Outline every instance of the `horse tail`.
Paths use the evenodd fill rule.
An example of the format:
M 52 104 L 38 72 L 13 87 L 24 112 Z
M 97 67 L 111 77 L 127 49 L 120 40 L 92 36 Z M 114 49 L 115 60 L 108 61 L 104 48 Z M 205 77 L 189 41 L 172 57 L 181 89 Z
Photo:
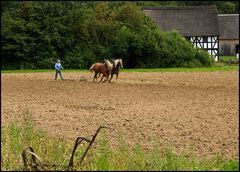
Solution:
M 95 65 L 94 63 L 89 70 L 92 72 L 93 72 L 93 69 Z

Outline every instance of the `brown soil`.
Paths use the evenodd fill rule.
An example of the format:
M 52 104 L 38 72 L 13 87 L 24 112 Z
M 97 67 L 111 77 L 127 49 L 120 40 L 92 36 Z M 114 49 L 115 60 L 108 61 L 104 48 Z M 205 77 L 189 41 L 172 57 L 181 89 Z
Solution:
M 73 142 L 77 136 L 88 136 L 94 133 L 101 124 L 113 128 L 105 133 L 111 140 L 110 144 L 113 148 L 117 145 L 120 132 L 124 133 L 127 143 L 132 145 L 138 142 L 146 148 L 150 148 L 152 142 L 155 140 L 172 145 L 177 151 L 188 150 L 189 145 L 194 145 L 195 155 L 202 156 L 212 156 L 220 153 L 228 157 L 235 158 L 239 156 L 239 71 L 225 71 L 223 72 L 205 72 L 153 73 L 132 73 L 122 72 L 117 83 L 113 77 L 112 83 L 92 83 L 93 74 L 89 72 L 77 73 L 63 73 L 65 80 L 54 80 L 54 73 L 8 74 L 1 74 L 1 97 L 2 101 L 1 116 L 2 125 L 6 125 L 11 120 L 16 120 L 23 116 L 24 109 L 27 108 L 31 111 L 33 118 L 38 127 L 46 131 L 52 136 L 69 139 Z M 87 81 L 83 81 L 85 77 Z

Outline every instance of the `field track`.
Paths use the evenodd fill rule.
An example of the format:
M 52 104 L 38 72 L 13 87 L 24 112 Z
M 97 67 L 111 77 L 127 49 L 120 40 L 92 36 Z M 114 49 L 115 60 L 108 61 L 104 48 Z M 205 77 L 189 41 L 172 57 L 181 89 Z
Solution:
M 239 152 L 239 71 L 220 71 L 218 72 L 180 72 L 174 73 L 148 72 L 144 73 L 136 72 L 124 72 L 120 73 L 118 82 L 115 81 L 115 75 L 111 83 L 92 83 L 93 74 L 89 72 L 75 72 L 63 73 L 65 80 L 54 80 L 54 73 L 29 73 L 1 74 L 1 121 L 2 125 L 6 125 L 11 120 L 15 120 L 20 119 L 25 108 L 29 109 L 37 126 L 47 132 L 52 136 L 68 139 L 72 142 L 79 136 L 88 136 L 94 133 L 97 128 L 101 125 L 109 126 L 115 130 L 106 132 L 107 137 L 111 139 L 111 146 L 115 148 L 119 136 L 119 132 L 123 132 L 125 136 L 127 143 L 132 145 L 138 142 L 146 148 L 150 147 L 152 138 L 164 143 L 172 145 L 178 150 L 186 150 L 192 143 L 196 155 L 203 156 L 211 156 L 220 153 L 231 158 L 238 158 Z M 86 77 L 87 81 L 81 79 Z

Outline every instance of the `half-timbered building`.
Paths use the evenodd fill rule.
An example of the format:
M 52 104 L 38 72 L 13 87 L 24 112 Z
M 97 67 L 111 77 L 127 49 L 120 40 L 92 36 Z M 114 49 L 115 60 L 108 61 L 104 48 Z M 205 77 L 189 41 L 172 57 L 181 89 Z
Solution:
M 196 47 L 206 50 L 210 55 L 213 60 L 218 61 L 219 59 L 219 35 L 218 14 L 217 9 L 215 5 L 210 6 L 197 6 L 175 7 L 144 7 L 143 10 L 146 15 L 150 16 L 163 31 L 171 31 L 176 30 L 188 40 Z

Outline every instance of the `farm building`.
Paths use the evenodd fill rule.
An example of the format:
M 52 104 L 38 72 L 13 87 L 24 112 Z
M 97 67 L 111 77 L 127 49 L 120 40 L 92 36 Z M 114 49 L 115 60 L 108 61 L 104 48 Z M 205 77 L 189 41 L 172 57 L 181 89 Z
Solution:
M 239 45 L 239 14 L 220 14 L 218 15 L 219 23 L 219 29 L 220 33 L 219 42 L 220 55 L 228 56 L 231 55 L 236 55 L 236 47 L 238 43 Z
M 218 62 L 219 58 L 219 33 L 218 14 L 216 6 L 212 5 L 213 6 L 197 6 L 175 7 L 144 7 L 143 10 L 146 15 L 150 16 L 163 31 L 171 31 L 176 30 L 188 40 L 195 46 L 208 51 L 211 56 L 211 58 Z

